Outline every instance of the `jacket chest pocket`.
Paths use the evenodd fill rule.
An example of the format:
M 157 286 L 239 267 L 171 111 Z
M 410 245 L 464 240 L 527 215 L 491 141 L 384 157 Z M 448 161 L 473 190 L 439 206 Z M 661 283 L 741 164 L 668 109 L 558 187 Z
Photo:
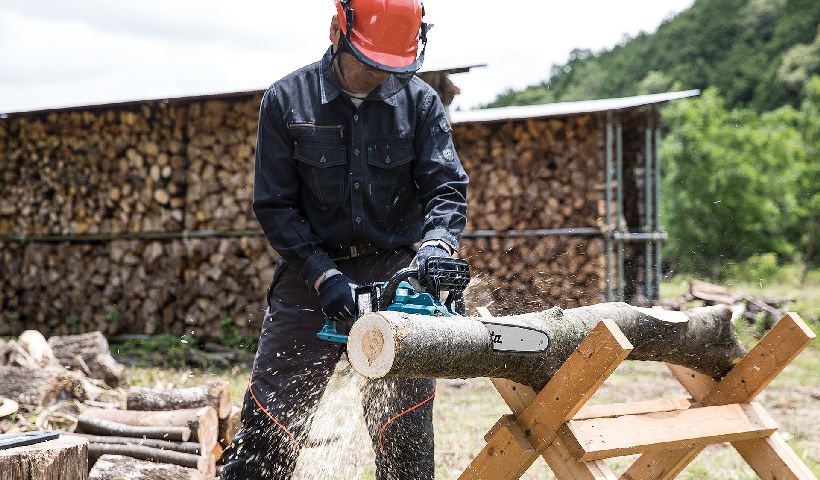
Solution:
M 303 183 L 308 189 L 315 202 L 325 210 L 336 208 L 342 204 L 344 199 L 347 173 L 346 151 L 341 145 L 326 145 L 301 142 L 297 141 L 294 147 L 294 157 L 297 161 L 299 172 Z
M 409 197 L 414 190 L 411 172 L 412 161 L 415 157 L 415 151 L 412 144 L 384 144 L 374 143 L 368 146 L 367 160 L 370 179 L 369 186 L 369 193 L 373 203 L 389 212 L 398 204 Z

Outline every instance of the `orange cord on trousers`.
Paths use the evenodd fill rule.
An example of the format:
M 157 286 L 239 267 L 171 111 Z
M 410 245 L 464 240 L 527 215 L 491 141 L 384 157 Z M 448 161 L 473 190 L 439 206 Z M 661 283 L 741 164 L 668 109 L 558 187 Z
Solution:
M 300 445 L 292 433 L 272 416 L 267 410 L 259 401 L 256 397 L 253 391 L 251 382 L 249 379 L 248 388 L 249 392 L 254 401 L 259 408 L 268 416 L 270 420 L 287 433 L 296 449 L 297 453 L 300 449 Z
M 383 432 L 388 425 L 392 422 L 404 415 L 411 412 L 432 400 L 436 394 L 435 389 L 432 394 L 428 398 L 408 409 L 391 418 L 384 423 L 381 427 L 379 433 L 379 447 L 381 452 L 384 453 L 383 440 Z

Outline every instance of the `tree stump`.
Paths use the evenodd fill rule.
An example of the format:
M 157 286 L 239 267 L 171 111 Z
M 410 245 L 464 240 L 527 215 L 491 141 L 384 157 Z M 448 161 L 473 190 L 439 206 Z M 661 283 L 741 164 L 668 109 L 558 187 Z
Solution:
M 97 461 L 89 474 L 89 480 L 120 480 L 124 479 L 131 480 L 203 480 L 204 476 L 196 470 L 175 465 L 155 463 L 124 456 L 107 454 L 100 457 Z
M 30 368 L 14 366 L 0 366 L 0 396 L 4 396 L 21 404 L 37 407 L 47 406 L 62 400 L 74 398 L 80 383 L 78 379 L 62 368 Z
M 27 480 L 84 480 L 88 478 L 88 445 L 87 440 L 67 435 L 63 435 L 56 439 L 32 445 L 0 450 L 0 479 Z

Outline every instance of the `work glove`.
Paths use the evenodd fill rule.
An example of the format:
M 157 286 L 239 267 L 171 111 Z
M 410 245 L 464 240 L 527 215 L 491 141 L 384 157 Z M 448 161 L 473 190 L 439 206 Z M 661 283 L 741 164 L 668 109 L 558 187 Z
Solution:
M 415 258 L 411 264 L 411 266 L 417 268 L 419 273 L 418 278 L 420 285 L 425 288 L 430 287 L 427 269 L 427 260 L 432 257 L 451 257 L 450 253 L 443 246 L 436 244 L 428 244 L 423 246 L 419 249 Z
M 353 290 L 355 286 L 349 277 L 342 273 L 339 273 L 328 278 L 320 284 L 318 290 L 322 312 L 328 318 L 348 324 L 353 320 L 355 305 Z

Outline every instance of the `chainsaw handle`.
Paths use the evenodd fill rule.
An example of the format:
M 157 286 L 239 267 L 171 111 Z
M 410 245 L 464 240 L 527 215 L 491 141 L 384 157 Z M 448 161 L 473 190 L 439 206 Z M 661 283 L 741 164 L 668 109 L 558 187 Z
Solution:
M 401 282 L 412 278 L 418 280 L 419 270 L 415 268 L 408 267 L 400 270 L 393 275 L 385 284 L 382 290 L 382 292 L 379 298 L 379 305 L 384 306 L 392 305 L 395 297 L 396 290 Z

